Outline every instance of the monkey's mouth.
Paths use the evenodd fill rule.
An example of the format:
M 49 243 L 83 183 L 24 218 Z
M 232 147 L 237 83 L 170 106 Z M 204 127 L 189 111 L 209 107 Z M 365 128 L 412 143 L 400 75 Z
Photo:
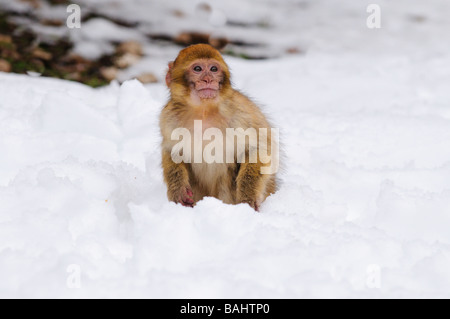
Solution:
M 217 97 L 219 91 L 216 89 L 208 88 L 203 89 L 197 90 L 197 93 L 200 98 L 205 99 L 212 99 Z

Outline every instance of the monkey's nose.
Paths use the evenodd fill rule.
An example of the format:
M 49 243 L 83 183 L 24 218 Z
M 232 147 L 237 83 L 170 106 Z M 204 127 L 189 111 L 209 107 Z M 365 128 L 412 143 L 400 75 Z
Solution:
M 203 81 L 204 82 L 208 84 L 212 83 L 213 79 L 214 78 L 208 75 L 206 76 L 202 79 Z

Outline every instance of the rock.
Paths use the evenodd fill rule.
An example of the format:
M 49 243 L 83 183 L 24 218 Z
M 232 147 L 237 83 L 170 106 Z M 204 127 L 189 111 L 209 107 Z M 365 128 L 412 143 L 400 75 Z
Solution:
M 7 61 L 2 59 L 0 59 L 0 72 L 9 72 L 7 73 L 11 72 L 12 68 L 11 64 Z
M 419 15 L 414 15 L 410 16 L 410 20 L 416 23 L 423 23 L 427 21 L 427 17 L 422 15 L 421 15 L 417 14 Z
M 80 82 L 82 81 L 82 77 L 80 73 L 76 72 L 72 73 L 70 73 L 65 76 L 65 79 L 68 80 Z
M 300 54 L 304 52 L 300 49 L 296 47 L 290 47 L 292 48 L 288 48 L 286 51 L 286 53 L 291 54 Z
M 182 11 L 178 9 L 176 9 L 172 11 L 172 14 L 176 17 L 181 18 L 185 17 L 185 13 Z
M 174 40 L 177 44 L 186 45 L 186 46 L 196 44 L 209 44 L 219 50 L 223 49 L 229 42 L 229 40 L 225 38 L 219 37 L 211 37 L 211 35 L 207 33 L 191 32 L 183 32 L 178 35 Z
M 110 82 L 116 79 L 117 78 L 118 70 L 116 67 L 103 67 L 100 69 L 100 73 L 102 77 L 106 80 Z
M 51 5 L 66 5 L 70 4 L 70 1 L 66 0 L 48 0 L 46 1 L 50 2 Z
M 210 4 L 209 4 L 205 2 L 201 3 L 199 3 L 196 8 L 199 11 L 205 12 L 211 14 L 213 11 L 213 9 Z
M 143 51 L 142 46 L 139 42 L 135 41 L 128 41 L 130 42 L 125 42 L 120 44 L 117 49 L 117 54 L 121 55 L 130 54 L 141 56 L 143 55 Z
M 28 62 L 30 63 L 29 66 L 26 71 L 34 71 L 43 74 L 45 70 L 45 66 L 43 61 L 42 63 L 42 60 L 35 58 L 36 59 L 32 59 Z
M 205 33 L 191 32 L 182 32 L 184 33 L 180 33 L 175 39 L 175 42 L 179 44 L 185 45 L 189 45 L 202 43 L 205 44 L 209 44 L 210 34 Z
M 20 55 L 18 54 L 16 45 L 15 45 L 11 36 L 3 34 L 0 34 L 0 58 L 14 60 L 20 59 Z
M 21 59 L 21 57 L 19 53 L 17 51 L 8 49 L 2 49 L 4 50 L 0 50 L 0 58 L 5 58 L 10 59 L 16 61 Z
M 41 8 L 42 4 L 40 1 L 41 0 L 21 0 L 22 2 L 26 2 L 30 4 L 34 9 L 38 9 Z
M 118 68 L 123 69 L 133 65 L 137 63 L 141 58 L 141 56 L 129 53 L 127 53 L 124 55 L 119 57 L 115 60 L 115 64 Z
M 64 21 L 59 20 L 55 19 L 43 19 L 42 21 L 41 19 L 41 24 L 47 26 L 59 27 L 64 25 Z
M 41 60 L 48 61 L 52 60 L 53 57 L 51 53 L 45 51 L 39 48 L 35 48 L 32 53 L 33 57 L 34 57 Z
M 229 43 L 229 40 L 225 38 L 210 38 L 209 43 L 212 46 L 219 50 L 223 50 Z
M 8 44 L 12 43 L 12 39 L 11 36 L 7 35 L 0 34 L 0 43 L 8 43 Z
M 61 58 L 53 64 L 53 68 L 62 74 L 66 74 L 79 73 L 87 72 L 92 66 L 92 62 L 85 59 L 79 56 L 74 54 L 69 55 Z
M 137 80 L 144 84 L 157 83 L 159 82 L 158 78 L 152 73 L 145 73 L 137 77 Z

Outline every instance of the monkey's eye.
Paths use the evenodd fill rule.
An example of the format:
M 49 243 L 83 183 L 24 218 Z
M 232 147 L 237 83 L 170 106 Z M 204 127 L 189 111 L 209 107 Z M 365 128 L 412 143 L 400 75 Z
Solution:
M 218 68 L 216 66 L 212 66 L 214 67 L 211 67 L 210 71 L 215 73 L 218 72 Z
M 202 72 L 203 69 L 199 66 L 196 66 L 196 68 L 195 66 L 193 70 L 196 72 Z

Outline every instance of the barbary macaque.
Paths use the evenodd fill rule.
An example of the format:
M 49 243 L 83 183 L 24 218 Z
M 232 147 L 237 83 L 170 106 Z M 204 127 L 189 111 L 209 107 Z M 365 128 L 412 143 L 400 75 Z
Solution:
M 258 212 L 263 201 L 277 190 L 276 173 L 278 166 L 278 137 L 273 136 L 274 131 L 260 109 L 246 96 L 231 87 L 230 70 L 218 50 L 206 44 L 192 45 L 181 51 L 175 61 L 170 63 L 165 82 L 170 90 L 170 100 L 162 111 L 160 118 L 160 127 L 163 139 L 162 144 L 162 162 L 164 178 L 167 188 L 168 200 L 192 207 L 199 201 L 208 196 L 214 197 L 228 204 L 247 203 Z M 194 140 L 184 142 L 184 148 L 180 149 L 181 144 L 177 138 L 176 130 L 194 135 Z M 209 140 L 216 145 L 213 163 L 205 154 L 208 144 L 204 140 Z M 205 157 L 198 159 L 193 148 Z M 210 132 L 216 132 L 214 141 Z

